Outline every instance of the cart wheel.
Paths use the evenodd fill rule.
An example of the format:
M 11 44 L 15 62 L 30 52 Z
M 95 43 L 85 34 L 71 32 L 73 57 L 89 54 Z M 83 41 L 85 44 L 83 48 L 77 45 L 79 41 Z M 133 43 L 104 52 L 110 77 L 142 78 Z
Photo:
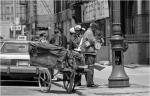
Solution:
M 67 91 L 69 93 L 73 92 L 75 87 L 75 81 L 74 83 L 75 76 L 75 72 L 66 72 L 68 73 L 64 73 L 63 76 L 63 81 L 64 87 Z
M 40 72 L 38 82 L 39 82 L 39 86 L 42 92 L 46 92 L 45 93 L 50 91 L 51 85 L 51 76 L 50 72 L 46 70 L 47 71 L 42 71 Z

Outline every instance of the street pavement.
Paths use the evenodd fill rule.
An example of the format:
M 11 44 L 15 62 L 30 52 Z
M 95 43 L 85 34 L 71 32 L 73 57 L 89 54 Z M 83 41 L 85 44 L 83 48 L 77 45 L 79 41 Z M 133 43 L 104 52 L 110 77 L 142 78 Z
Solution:
M 64 88 L 57 86 L 53 84 L 52 83 L 51 91 L 48 93 L 44 93 L 40 91 L 40 88 L 39 88 L 37 83 L 35 84 L 34 85 L 32 81 L 32 83 L 30 82 L 4 82 L 8 84 L 4 84 L 1 86 L 0 87 L 1 91 L 0 89 L 0 96 L 79 96 L 79 95 L 75 93 L 71 94 L 68 94 Z
M 64 88 L 63 89 L 63 85 L 62 81 L 54 82 L 53 82 L 51 90 L 51 92 L 47 93 L 42 93 L 37 85 L 36 86 L 32 86 L 32 84 L 27 84 L 31 86 L 23 85 L 17 86 L 16 83 L 13 85 L 6 86 L 4 85 L 0 86 L 1 92 L 1 96 L 80 96 L 78 95 L 85 96 L 150 96 L 150 66 L 139 66 L 138 64 L 136 65 L 127 65 L 125 66 L 125 70 L 127 74 L 129 77 L 130 87 L 116 88 L 108 88 L 108 79 L 110 75 L 113 67 L 108 64 L 101 64 L 97 63 L 95 64 L 94 77 L 94 81 L 97 86 L 98 87 L 90 88 L 86 87 L 86 82 L 85 77 L 86 76 L 82 75 L 82 86 L 78 87 L 77 85 L 76 89 L 75 87 L 76 93 L 68 94 Z
M 76 93 L 82 96 L 150 96 L 150 66 L 131 66 L 130 68 L 130 65 L 126 67 L 125 66 L 125 70 L 127 74 L 129 77 L 130 87 L 116 88 L 108 88 L 108 79 L 110 75 L 112 70 L 112 66 L 107 65 L 103 65 L 96 63 L 96 66 L 94 72 L 94 81 L 97 86 L 98 87 L 91 88 L 87 88 L 86 86 L 86 82 L 84 74 L 82 77 L 82 86 L 78 87 L 78 86 L 74 89 L 76 89 Z M 64 85 L 60 82 L 58 82 L 57 85 L 62 86 Z

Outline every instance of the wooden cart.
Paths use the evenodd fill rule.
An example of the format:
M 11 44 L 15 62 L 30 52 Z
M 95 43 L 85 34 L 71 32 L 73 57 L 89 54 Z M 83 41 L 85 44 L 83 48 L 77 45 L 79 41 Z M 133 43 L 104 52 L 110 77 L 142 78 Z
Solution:
M 39 70 L 39 78 L 38 76 L 39 87 L 40 87 L 42 92 L 49 92 L 51 88 L 51 81 L 52 73 L 48 70 L 52 68 L 54 69 L 57 69 L 59 73 L 63 75 L 63 80 L 64 87 L 68 93 L 69 93 L 73 92 L 76 84 L 75 79 L 75 75 L 79 72 L 75 71 L 78 69 L 77 68 L 76 60 L 72 54 L 72 52 L 61 47 L 59 47 L 49 44 L 45 44 L 37 42 L 32 42 L 31 45 L 30 51 L 31 59 L 31 63 L 36 66 L 43 67 L 45 68 L 43 70 Z

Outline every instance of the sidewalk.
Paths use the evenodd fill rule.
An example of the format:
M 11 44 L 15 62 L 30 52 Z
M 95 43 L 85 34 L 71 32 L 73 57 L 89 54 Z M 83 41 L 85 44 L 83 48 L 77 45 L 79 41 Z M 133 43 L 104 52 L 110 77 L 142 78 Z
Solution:
M 134 68 L 125 67 L 125 70 L 127 74 L 129 77 L 130 87 L 118 88 L 108 88 L 108 79 L 111 73 L 112 69 L 112 67 L 111 66 L 96 64 L 97 67 L 96 68 L 94 71 L 94 81 L 98 86 L 95 88 L 87 88 L 86 85 L 85 77 L 83 74 L 82 79 L 82 86 L 78 87 L 75 88 L 77 93 L 83 96 L 150 96 L 150 74 L 149 72 L 150 66 L 146 67 L 142 66 L 143 67 L 139 67 L 132 69 Z M 57 84 L 61 84 L 59 85 L 63 86 L 62 82 L 57 82 Z

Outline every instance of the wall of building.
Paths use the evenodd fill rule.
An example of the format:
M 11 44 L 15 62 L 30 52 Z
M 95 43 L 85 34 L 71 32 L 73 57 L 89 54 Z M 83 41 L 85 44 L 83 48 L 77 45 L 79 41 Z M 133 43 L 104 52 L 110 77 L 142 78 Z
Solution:
M 147 43 L 129 43 L 128 46 L 129 46 L 128 49 L 124 54 L 124 64 L 149 64 L 149 58 L 150 60 L 149 53 L 149 44 Z
M 0 15 L 1 15 L 0 19 L 1 23 L 1 28 L 0 32 L 1 30 L 1 35 L 5 36 L 4 37 L 4 38 L 9 39 L 11 39 L 10 35 L 10 31 L 11 25 L 12 27 L 15 22 L 16 22 L 16 18 L 19 18 L 20 22 L 20 24 L 23 24 L 23 26 L 26 22 L 26 5 L 22 5 L 20 4 L 20 0 L 6 0 L 2 0 L 0 1 L 1 3 L 0 2 L 1 7 L 0 5 L 1 11 L 0 9 L 1 13 Z M 21 1 L 25 1 L 23 0 L 21 0 Z
M 149 32 L 149 1 L 144 1 L 140 0 L 138 1 L 129 1 L 127 5 L 130 5 L 127 9 L 124 10 L 128 16 L 126 17 L 125 18 L 126 22 L 124 26 L 125 26 L 126 34 L 126 36 L 129 42 L 128 46 L 129 46 L 128 50 L 124 53 L 124 63 L 127 64 L 135 63 L 136 64 L 149 64 Z M 131 4 L 131 2 L 132 3 L 132 7 Z
M 6 21 L 0 21 L 0 36 L 1 36 L 5 39 L 10 39 L 10 26 L 11 26 L 10 22 Z
M 53 34 L 54 28 L 54 1 L 52 0 L 41 0 L 37 1 L 37 27 L 41 27 L 48 28 L 47 33 L 48 31 L 48 36 L 49 38 L 47 39 L 50 39 L 52 34 Z
M 123 6 L 123 11 L 121 8 L 121 21 L 125 21 L 123 22 L 121 22 L 123 26 L 122 27 L 122 31 L 125 35 L 129 35 L 125 38 L 132 42 L 133 43 L 129 43 L 129 47 L 127 51 L 124 54 L 124 63 L 127 64 L 133 63 L 144 64 L 149 64 L 149 38 L 148 40 L 149 36 L 149 14 L 148 12 L 149 8 L 148 1 L 144 1 L 144 3 L 142 0 L 140 1 L 126 1 L 122 2 L 122 6 L 123 4 L 126 6 Z M 112 24 L 111 18 L 107 17 L 104 18 L 100 18 L 98 22 L 102 20 L 104 20 L 105 27 L 104 30 L 105 35 L 104 37 L 106 41 L 104 42 L 106 42 L 105 46 L 102 46 L 101 50 L 98 51 L 97 59 L 97 63 L 99 61 L 109 61 L 111 62 L 112 60 L 111 45 L 109 40 L 112 33 L 111 26 L 111 22 Z M 64 29 L 65 33 L 64 33 L 69 39 L 68 30 L 69 30 L 67 26 L 72 27 L 76 25 L 74 20 L 72 17 L 71 21 L 71 25 L 67 20 L 65 21 L 63 21 L 62 25 Z M 86 20 L 83 17 L 83 13 L 82 16 L 82 20 Z M 92 12 L 89 10 L 87 10 L 86 15 L 88 12 Z M 61 8 L 58 12 L 62 12 Z M 63 18 L 60 15 L 59 19 Z M 81 23 L 85 23 L 87 22 L 82 21 Z M 60 23 L 59 20 L 58 22 L 54 22 L 56 23 Z M 99 10 L 103 12 L 105 10 Z M 111 11 L 109 15 L 111 16 Z M 89 18 L 88 15 L 86 18 Z M 93 14 L 91 13 L 90 13 L 88 14 Z M 112 6 L 108 6 L 110 7 Z M 112 8 L 108 8 L 110 9 Z M 140 5 L 141 4 L 143 5 Z M 122 16 L 123 15 L 125 16 Z
M 109 46 L 102 46 L 100 50 L 98 51 L 96 59 L 96 62 L 103 61 L 109 61 L 109 57 L 110 59 L 109 55 L 110 56 L 109 50 L 110 52 Z

